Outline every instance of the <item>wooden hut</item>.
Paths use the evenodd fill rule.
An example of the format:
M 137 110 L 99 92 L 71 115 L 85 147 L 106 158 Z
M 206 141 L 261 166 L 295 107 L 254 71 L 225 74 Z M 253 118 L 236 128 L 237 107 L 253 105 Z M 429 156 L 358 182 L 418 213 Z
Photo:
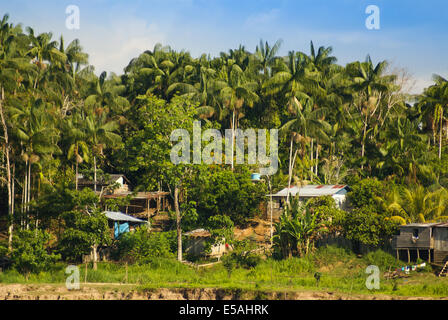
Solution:
M 448 260 L 448 223 L 413 223 L 406 225 L 400 226 L 400 234 L 394 239 L 393 244 L 398 259 L 406 260 L 409 262 L 421 259 L 439 265 L 445 264 Z
M 124 197 L 131 196 L 130 203 L 121 209 L 125 214 L 131 214 L 140 218 L 146 218 L 148 219 L 155 214 L 161 212 L 170 210 L 172 206 L 170 199 L 169 192 L 164 192 L 160 191 L 154 192 L 140 192 L 132 193 L 128 191 L 109 195 L 105 195 L 104 198 L 109 199 L 126 198 Z

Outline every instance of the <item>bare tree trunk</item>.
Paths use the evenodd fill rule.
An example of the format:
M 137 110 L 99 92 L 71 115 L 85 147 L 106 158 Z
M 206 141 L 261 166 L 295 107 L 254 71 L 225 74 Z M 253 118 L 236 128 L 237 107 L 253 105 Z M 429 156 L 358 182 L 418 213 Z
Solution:
M 23 187 L 22 188 L 22 195 L 21 212 L 21 223 L 20 223 L 22 231 L 24 229 L 25 223 L 24 217 L 25 215 L 25 206 L 26 184 L 26 174 L 25 174 Z
M 8 210 L 9 222 L 10 224 L 8 228 L 8 247 L 11 252 L 12 249 L 13 225 L 13 218 L 14 212 L 13 203 L 12 198 L 13 200 L 12 180 L 11 175 L 10 149 L 8 131 L 4 115 L 3 103 L 4 99 L 4 89 L 2 86 L 1 90 L 0 103 L 0 115 L 3 129 L 4 133 L 5 146 L 6 160 L 7 181 L 8 201 Z
M 27 201 L 26 205 L 27 217 L 27 229 L 29 229 L 29 219 L 30 221 L 29 212 L 29 203 L 31 199 L 31 161 L 28 161 L 28 175 L 27 194 Z
M 442 133 L 443 127 L 443 110 L 441 110 L 440 122 L 440 126 L 439 141 L 439 155 L 438 153 L 439 159 L 441 159 L 442 153 L 442 139 L 443 131 Z
M 292 180 L 293 169 L 294 167 L 295 161 L 298 151 L 299 150 L 296 150 L 293 157 L 292 156 L 293 141 L 291 137 L 290 154 L 290 161 L 289 172 L 288 187 L 287 198 L 286 202 L 289 206 L 290 190 L 290 188 Z
M 77 192 L 78 188 L 78 158 L 76 158 L 76 164 L 75 168 L 76 166 L 75 173 L 75 188 Z
M 231 123 L 232 129 L 232 134 L 231 151 L 231 168 L 233 172 L 234 166 L 234 149 L 235 131 L 235 111 L 233 111 L 232 116 L 232 125 Z
M 366 111 L 366 118 L 364 124 L 363 132 L 362 143 L 361 157 L 363 158 L 365 154 L 365 145 L 366 135 L 367 127 L 368 111 Z M 362 170 L 364 165 L 362 163 L 361 168 Z
M 11 200 L 12 208 L 16 207 L 15 206 L 15 164 L 12 164 L 11 167 L 12 167 L 11 182 L 11 191 L 12 195 L 11 196 Z
M 95 244 L 92 246 L 93 262 L 93 270 L 97 270 L 97 265 L 98 257 L 97 250 L 98 246 L 99 245 Z
M 96 193 L 97 189 L 97 171 L 96 160 L 96 156 L 94 156 L 94 190 Z
M 311 146 L 310 155 L 311 165 L 310 170 L 313 174 L 314 172 L 314 167 L 312 163 L 314 159 L 313 159 L 314 143 L 314 139 L 311 139 Z M 311 179 L 309 180 L 312 180 L 312 176 L 311 174 Z
M 292 177 L 292 156 L 293 142 L 293 138 L 291 137 L 290 147 L 289 164 L 288 181 L 288 185 L 287 187 L 288 189 L 286 203 L 289 204 L 290 188 Z
M 178 248 L 177 249 L 177 257 L 178 261 L 182 262 L 182 239 L 181 220 L 181 216 L 179 206 L 179 190 L 178 186 L 175 186 L 174 195 L 174 203 L 176 215 L 176 219 L 177 237 Z
M 319 154 L 319 145 L 316 140 L 316 158 L 315 173 L 316 177 L 318 174 L 318 170 Z
M 270 240 L 271 248 L 273 245 L 273 212 L 272 191 L 272 187 L 269 176 L 267 176 L 268 182 L 269 191 L 270 195 Z
M 27 216 L 27 209 L 28 191 L 28 172 L 29 171 L 25 170 L 25 182 L 23 190 L 24 195 L 23 212 L 24 225 L 23 226 L 24 230 L 26 227 L 28 222 L 27 221 L 28 217 Z M 28 159 L 26 162 L 26 170 L 28 167 Z

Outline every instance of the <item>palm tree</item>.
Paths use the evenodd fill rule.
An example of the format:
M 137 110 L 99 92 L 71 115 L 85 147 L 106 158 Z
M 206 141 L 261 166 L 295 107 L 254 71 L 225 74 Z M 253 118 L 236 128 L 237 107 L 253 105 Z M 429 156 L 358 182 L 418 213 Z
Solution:
M 244 72 L 239 65 L 235 63 L 233 59 L 227 59 L 219 72 L 219 78 L 213 81 L 212 84 L 213 90 L 219 94 L 221 104 L 225 111 L 225 114 L 231 114 L 230 121 L 230 127 L 232 131 L 231 154 L 232 154 L 231 165 L 233 170 L 233 156 L 235 131 L 238 127 L 239 120 L 244 117 L 244 106 L 253 107 L 254 102 L 258 101 L 259 97 L 256 92 L 259 85 L 255 82 L 248 80 Z
M 260 40 L 260 44 L 256 48 L 254 55 L 257 60 L 259 66 L 263 72 L 263 77 L 266 81 L 271 76 L 270 71 L 271 73 L 271 68 L 274 64 L 275 60 L 277 59 L 276 55 L 281 47 L 282 42 L 281 38 L 275 42 L 275 43 L 271 48 L 268 42 L 263 43 L 263 40 Z
M 68 144 L 67 159 L 75 159 L 75 189 L 78 190 L 78 170 L 79 164 L 86 160 L 86 163 L 89 159 L 89 151 L 87 138 L 85 130 L 83 127 L 84 123 L 80 119 L 78 114 L 74 114 L 72 118 L 65 119 L 63 127 L 64 136 L 68 138 Z
M 11 115 L 11 119 L 15 124 L 12 132 L 22 146 L 22 158 L 25 163 L 26 170 L 25 175 L 23 193 L 23 203 L 24 213 L 29 212 L 29 203 L 32 197 L 32 170 L 33 164 L 38 164 L 53 154 L 61 152 L 59 148 L 55 142 L 55 140 L 58 135 L 58 131 L 55 126 L 55 119 L 47 110 L 47 105 L 40 99 L 35 99 L 31 97 L 26 105 L 22 105 L 10 108 Z
M 121 96 L 125 89 L 121 83 L 121 79 L 113 74 L 109 81 L 107 79 L 107 72 L 102 72 L 98 78 L 94 78 L 89 85 L 90 89 L 87 97 L 84 102 L 86 112 L 95 112 L 99 114 L 104 112 L 111 115 L 115 115 L 120 122 L 124 121 L 122 114 L 129 108 L 129 103 L 127 99 Z
M 34 64 L 38 67 L 38 73 L 35 78 L 33 88 L 36 89 L 41 78 L 43 73 L 47 70 L 49 64 L 54 64 L 59 67 L 62 67 L 65 63 L 67 59 L 66 55 L 57 49 L 58 45 L 57 41 L 52 41 L 52 33 L 43 33 L 36 36 L 34 30 L 27 26 L 28 36 L 31 42 L 31 47 L 27 53 L 32 60 Z
M 199 106 L 197 110 L 201 118 L 210 118 L 214 116 L 219 120 L 222 120 L 221 116 L 222 114 L 219 108 L 219 104 L 213 102 L 214 96 L 211 91 L 212 82 L 216 75 L 216 71 L 210 66 L 210 62 L 204 55 L 195 63 L 194 67 L 190 65 L 187 66 L 194 68 L 194 79 L 190 79 L 191 83 L 185 81 L 172 83 L 167 90 L 167 95 L 172 95 L 173 93 L 177 93 L 183 96 L 188 96 L 194 101 L 199 103 Z
M 368 134 L 374 129 L 371 122 L 376 119 L 374 117 L 380 110 L 383 96 L 387 91 L 391 89 L 391 86 L 396 79 L 396 75 L 384 75 L 388 63 L 385 61 L 379 62 L 375 67 L 373 64 L 371 59 L 368 55 L 364 63 L 357 62 L 347 65 L 346 69 L 349 76 L 353 78 L 353 83 L 351 86 L 355 93 L 354 102 L 358 112 L 363 115 L 362 120 L 363 124 L 361 142 L 361 157 L 364 158 L 366 142 Z
M 386 128 L 379 136 L 384 143 L 379 144 L 379 152 L 381 153 L 382 157 L 376 166 L 386 172 L 396 174 L 401 177 L 402 177 L 411 166 L 416 163 L 415 154 L 419 154 L 426 149 L 426 137 L 419 132 L 419 123 L 406 118 L 390 119 L 390 123 Z
M 18 71 L 27 69 L 28 62 L 23 53 L 26 43 L 20 26 L 15 26 L 8 22 L 9 17 L 6 13 L 0 22 L 0 117 L 3 136 L 2 150 L 4 152 L 6 172 L 6 183 L 8 195 L 8 217 L 10 221 L 8 228 L 8 248 L 12 251 L 12 241 L 14 225 L 15 173 L 15 165 L 13 157 L 13 149 L 14 143 L 12 135 L 10 134 L 13 124 L 9 118 L 10 106 L 6 105 L 6 92 L 15 92 L 21 84 L 22 77 L 18 75 Z
M 108 121 L 106 115 L 103 113 L 99 115 L 95 114 L 87 115 L 84 119 L 86 126 L 85 132 L 87 140 L 91 146 L 93 155 L 94 175 L 94 191 L 97 192 L 97 156 L 103 156 L 103 151 L 107 146 L 114 147 L 120 144 L 122 140 L 120 135 L 115 133 L 118 129 L 118 124 L 114 121 Z
M 281 132 L 291 134 L 290 147 L 290 164 L 289 183 L 291 183 L 292 175 L 292 169 L 294 166 L 294 161 L 292 156 L 294 139 L 301 143 L 302 147 L 301 153 L 302 157 L 306 154 L 306 145 L 310 144 L 310 159 L 313 160 L 312 152 L 313 153 L 311 144 L 314 138 L 318 139 L 321 141 L 328 141 L 328 136 L 326 132 L 330 130 L 330 125 L 323 118 L 323 110 L 318 108 L 314 108 L 314 105 L 311 99 L 308 99 L 303 107 L 301 104 L 293 104 L 289 110 L 294 117 L 294 118 L 288 121 L 280 128 Z
M 413 188 L 406 188 L 401 192 L 395 190 L 384 203 L 384 207 L 394 214 L 391 218 L 404 224 L 408 223 L 417 222 L 421 223 L 441 221 L 447 219 L 446 212 L 448 205 L 448 193 L 444 187 L 432 192 L 419 185 Z
M 423 95 L 418 102 L 418 106 L 420 107 L 423 117 L 430 123 L 433 134 L 434 142 L 435 142 L 437 131 L 439 131 L 439 158 L 440 160 L 442 155 L 443 123 L 445 119 L 444 114 L 448 104 L 448 80 L 438 75 L 434 75 L 433 78 L 436 83 L 425 90 Z M 448 135 L 448 126 L 447 128 L 447 137 Z
M 310 60 L 306 54 L 290 51 L 286 59 L 280 60 L 281 59 L 276 60 L 276 64 L 273 68 L 275 72 L 271 78 L 263 84 L 263 88 L 268 95 L 272 95 L 280 93 L 288 100 L 287 104 L 288 108 L 294 107 L 295 108 L 300 107 L 300 104 L 303 103 L 311 97 L 308 95 L 316 91 L 318 87 L 319 72 L 310 64 Z

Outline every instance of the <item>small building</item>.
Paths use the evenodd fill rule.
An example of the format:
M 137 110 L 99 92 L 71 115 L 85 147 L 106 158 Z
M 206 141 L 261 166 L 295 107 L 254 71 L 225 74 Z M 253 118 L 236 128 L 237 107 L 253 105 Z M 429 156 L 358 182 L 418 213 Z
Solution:
M 444 222 L 445 223 L 416 223 L 400 226 L 400 234 L 393 239 L 393 246 L 396 251 L 397 259 L 407 260 L 409 262 L 421 259 L 439 265 L 443 265 L 448 259 L 448 223 Z
M 112 228 L 112 223 L 113 225 L 114 235 L 114 239 L 118 239 L 123 233 L 130 232 L 140 225 L 148 223 L 147 221 L 143 220 L 124 214 L 120 212 L 106 211 L 105 214 L 111 223 L 109 226 Z
M 300 187 L 296 186 L 292 186 L 288 188 L 285 188 L 275 194 L 267 195 L 270 199 L 272 195 L 273 217 L 278 218 L 283 210 L 283 207 L 286 202 L 287 197 L 289 192 L 290 199 L 294 198 L 297 196 L 299 197 L 299 201 L 304 202 L 312 198 L 315 198 L 323 196 L 331 196 L 335 201 L 337 207 L 344 210 L 347 209 L 346 195 L 349 190 L 349 185 L 305 185 Z M 270 209 L 270 205 L 268 204 L 268 212 Z
M 219 259 L 223 254 L 231 250 L 231 247 L 223 241 L 222 243 L 218 244 L 212 245 L 209 253 L 206 253 L 207 241 L 211 240 L 211 233 L 204 229 L 197 229 L 183 234 L 187 237 L 186 244 L 186 253 L 195 256 L 206 256 Z
M 137 217 L 148 219 L 155 214 L 161 212 L 170 210 L 172 207 L 172 203 L 170 200 L 170 193 L 161 191 L 153 192 L 137 192 L 124 191 L 120 192 L 117 192 L 113 194 L 105 195 L 104 196 L 105 199 L 111 199 L 124 198 L 130 195 L 130 203 L 119 209 L 127 214 L 131 214 Z
M 129 191 L 129 187 L 130 183 L 128 179 L 122 174 L 107 174 L 102 177 L 98 177 L 96 183 L 96 191 L 99 192 L 110 186 L 114 185 L 117 187 L 112 190 L 107 190 L 106 194 L 112 194 Z M 78 189 L 89 188 L 94 190 L 95 184 L 94 180 L 89 179 L 85 178 L 82 174 L 78 174 L 77 178 L 78 178 Z

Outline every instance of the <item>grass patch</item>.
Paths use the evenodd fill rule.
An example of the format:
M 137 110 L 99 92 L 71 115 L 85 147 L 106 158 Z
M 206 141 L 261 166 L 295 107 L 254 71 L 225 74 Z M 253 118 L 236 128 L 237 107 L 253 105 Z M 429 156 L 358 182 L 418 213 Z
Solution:
M 383 294 L 401 296 L 428 296 L 437 297 L 448 296 L 448 278 L 438 278 L 428 269 L 421 272 L 411 272 L 410 278 L 395 280 L 385 280 L 382 274 L 389 269 L 406 265 L 396 261 L 394 257 L 382 251 L 375 251 L 360 257 L 347 250 L 332 246 L 318 249 L 311 255 L 306 257 L 281 260 L 275 260 L 271 258 L 262 261 L 252 268 L 236 268 L 230 275 L 221 263 L 208 268 L 195 269 L 171 259 L 150 259 L 142 264 L 134 264 L 127 267 L 123 264 L 98 262 L 98 270 L 92 270 L 90 265 L 87 272 L 87 283 L 122 283 L 135 284 L 138 290 L 152 290 L 160 288 L 213 288 L 232 291 L 232 296 L 242 296 L 246 292 L 250 292 L 259 299 L 265 296 L 266 292 L 282 291 L 287 292 L 312 290 L 337 292 L 349 294 Z M 8 270 L 0 274 L 0 283 L 66 283 L 65 264 L 57 264 L 52 269 L 36 275 L 32 275 L 27 279 L 14 270 Z M 368 276 L 365 272 L 367 265 L 377 265 L 381 270 L 380 289 L 371 291 L 366 288 L 366 280 Z M 80 280 L 83 284 L 85 277 L 85 265 L 80 265 Z M 320 272 L 321 276 L 319 284 L 314 277 L 315 272 Z

